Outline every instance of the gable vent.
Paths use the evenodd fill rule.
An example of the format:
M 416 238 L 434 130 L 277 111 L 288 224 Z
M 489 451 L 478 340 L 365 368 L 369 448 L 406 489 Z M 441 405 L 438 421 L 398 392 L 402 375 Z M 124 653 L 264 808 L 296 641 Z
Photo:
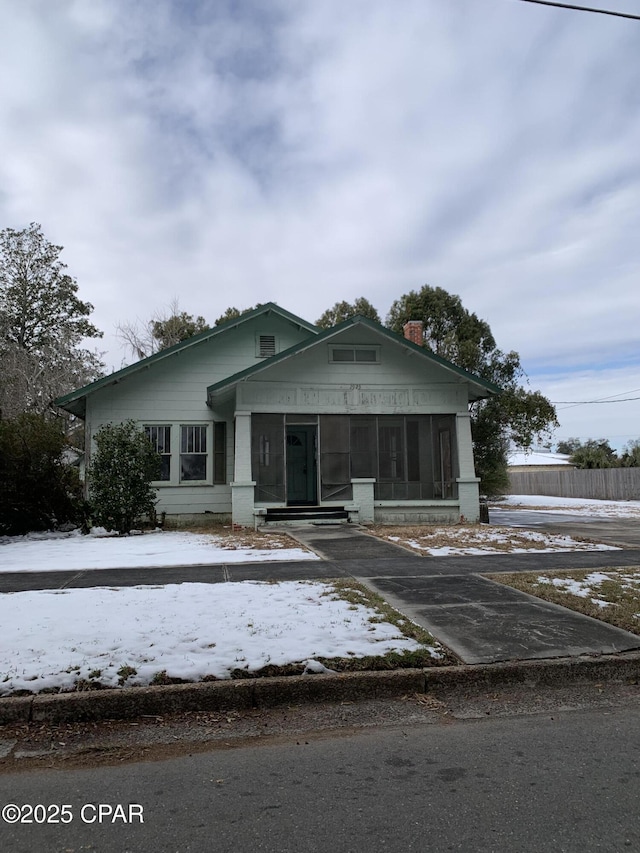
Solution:
M 260 357 L 267 358 L 276 355 L 276 340 L 274 335 L 259 335 L 258 344 L 258 356 Z

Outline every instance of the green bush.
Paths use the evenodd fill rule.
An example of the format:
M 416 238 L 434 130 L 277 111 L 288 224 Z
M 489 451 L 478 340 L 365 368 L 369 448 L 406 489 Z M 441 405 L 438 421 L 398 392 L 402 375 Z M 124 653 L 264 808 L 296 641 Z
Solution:
M 81 524 L 85 507 L 77 471 L 62 462 L 66 443 L 61 422 L 48 420 L 40 414 L 24 413 L 14 418 L 0 421 L 0 534 L 19 535 L 32 531 L 50 529 L 65 523 Z
M 158 479 L 160 472 L 160 458 L 143 431 L 132 420 L 123 423 L 104 425 L 95 435 L 95 449 L 88 471 L 89 490 L 93 519 L 96 524 L 121 533 L 128 533 L 144 516 L 155 516 L 156 489 L 150 485 L 152 481 Z

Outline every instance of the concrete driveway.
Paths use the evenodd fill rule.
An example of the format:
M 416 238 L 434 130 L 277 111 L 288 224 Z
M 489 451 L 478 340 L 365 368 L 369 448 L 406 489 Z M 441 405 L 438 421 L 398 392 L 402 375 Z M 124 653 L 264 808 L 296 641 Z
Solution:
M 640 518 L 616 518 L 592 516 L 586 516 L 549 511 L 513 510 L 490 510 L 490 520 L 492 524 L 509 527 L 524 527 L 555 534 L 588 539 L 625 548 L 640 548 Z

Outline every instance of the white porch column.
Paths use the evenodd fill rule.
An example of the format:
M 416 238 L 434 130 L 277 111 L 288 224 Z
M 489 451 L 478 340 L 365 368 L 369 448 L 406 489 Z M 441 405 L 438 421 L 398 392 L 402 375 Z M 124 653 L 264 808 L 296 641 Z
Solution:
M 247 527 L 254 527 L 254 488 L 256 484 L 251 478 L 251 412 L 236 411 L 235 416 L 234 480 L 231 484 L 232 500 L 232 524 Z
M 475 475 L 471 429 L 471 417 L 469 412 L 456 414 L 456 433 L 459 474 L 457 480 L 461 519 L 471 522 L 478 522 L 480 517 L 479 498 L 479 479 Z
M 351 480 L 353 491 L 353 504 L 359 508 L 358 519 L 358 523 L 371 524 L 374 522 L 374 490 L 375 478 L 352 478 Z

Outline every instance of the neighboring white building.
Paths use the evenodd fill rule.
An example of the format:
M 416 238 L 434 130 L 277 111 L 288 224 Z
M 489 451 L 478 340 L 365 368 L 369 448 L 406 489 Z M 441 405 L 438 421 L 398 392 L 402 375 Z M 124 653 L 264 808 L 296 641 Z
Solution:
M 570 467 L 574 467 L 570 462 L 570 456 L 568 455 L 544 451 L 524 450 L 514 450 L 508 454 L 507 461 L 509 472 L 524 472 L 536 470 L 561 470 Z
M 188 517 L 204 513 L 230 518 L 238 525 L 253 526 L 281 513 L 328 512 L 363 523 L 478 520 L 479 495 L 472 450 L 469 403 L 499 392 L 496 386 L 467 372 L 369 319 L 358 316 L 325 331 L 270 303 L 88 385 L 56 401 L 59 406 L 85 420 L 88 457 L 95 432 L 106 423 L 132 419 L 142 425 L 162 458 L 162 478 L 158 483 L 158 511 Z M 407 324 L 407 334 L 421 339 L 421 325 Z

